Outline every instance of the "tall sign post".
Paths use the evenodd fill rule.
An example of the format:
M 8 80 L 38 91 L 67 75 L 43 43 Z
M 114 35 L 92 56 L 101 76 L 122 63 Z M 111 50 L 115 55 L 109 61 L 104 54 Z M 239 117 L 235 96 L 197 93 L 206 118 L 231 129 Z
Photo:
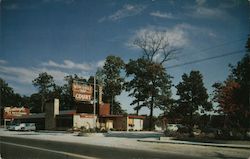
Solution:
M 94 93 L 93 106 L 94 122 L 95 128 L 96 126 L 96 121 L 95 117 L 96 113 L 96 76 L 94 76 L 94 92 L 93 90 Z

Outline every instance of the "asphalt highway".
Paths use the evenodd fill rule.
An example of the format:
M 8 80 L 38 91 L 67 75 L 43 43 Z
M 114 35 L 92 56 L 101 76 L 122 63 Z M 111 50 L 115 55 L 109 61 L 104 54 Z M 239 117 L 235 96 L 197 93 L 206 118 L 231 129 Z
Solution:
M 194 159 L 198 157 L 187 155 L 172 154 L 161 152 L 140 150 L 128 149 L 109 147 L 82 144 L 63 142 L 52 141 L 31 139 L 20 138 L 10 137 L 0 137 L 0 154 L 3 159 L 72 159 L 131 159 L 170 159 L 174 158 L 183 159 Z

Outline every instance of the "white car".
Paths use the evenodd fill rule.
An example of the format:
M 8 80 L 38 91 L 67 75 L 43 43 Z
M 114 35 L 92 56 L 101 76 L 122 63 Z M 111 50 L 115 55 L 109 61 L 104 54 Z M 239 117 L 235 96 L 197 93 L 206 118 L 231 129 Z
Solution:
M 24 131 L 35 131 L 36 129 L 35 123 L 20 123 L 18 124 L 10 125 L 8 129 L 10 130 L 21 131 L 21 130 Z
M 168 131 L 172 131 L 175 132 L 179 130 L 177 129 L 186 129 L 188 128 L 181 124 L 167 124 L 167 129 Z
M 167 124 L 167 130 L 170 131 L 174 131 L 174 132 L 178 130 L 178 128 L 177 124 Z

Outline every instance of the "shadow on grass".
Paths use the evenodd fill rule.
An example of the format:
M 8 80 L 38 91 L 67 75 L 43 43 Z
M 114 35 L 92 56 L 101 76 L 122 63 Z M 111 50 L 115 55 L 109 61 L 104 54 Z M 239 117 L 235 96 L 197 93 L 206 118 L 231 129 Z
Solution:
M 233 157 L 225 155 L 221 153 L 219 153 L 217 152 L 215 156 L 212 156 L 220 159 L 247 159 L 243 157 Z
M 108 137 L 113 137 L 128 138 L 158 138 L 164 135 L 161 133 L 151 133 L 135 132 L 109 132 L 107 133 L 103 136 Z
M 195 142 L 209 143 L 218 144 L 233 144 L 246 145 L 250 145 L 250 141 L 246 140 L 228 140 L 216 139 L 202 138 L 188 137 L 186 138 L 175 138 L 174 140 L 184 141 Z

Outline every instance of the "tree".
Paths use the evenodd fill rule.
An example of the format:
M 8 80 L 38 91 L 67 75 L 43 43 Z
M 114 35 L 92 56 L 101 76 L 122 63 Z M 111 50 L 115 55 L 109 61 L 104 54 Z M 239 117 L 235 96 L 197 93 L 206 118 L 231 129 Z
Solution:
M 61 86 L 54 84 L 52 87 L 52 89 L 49 94 L 49 95 L 51 99 L 55 99 L 55 98 L 59 99 L 60 103 L 60 105 L 64 104 L 60 102 L 64 101 L 62 100 L 63 98 L 62 99 L 63 95 L 63 86 Z
M 249 108 L 250 106 L 250 54 L 246 54 L 242 59 L 242 60 L 237 63 L 237 66 L 231 66 L 231 75 L 235 82 L 239 83 L 240 87 L 239 90 L 240 94 L 240 98 L 239 99 L 241 103 L 241 105 L 247 108 Z M 250 41 L 249 39 L 248 41 Z
M 237 117 L 242 110 L 239 110 L 239 104 L 237 99 L 238 97 L 239 96 L 237 91 L 240 87 L 240 85 L 236 82 L 231 79 L 227 79 L 224 83 L 215 83 L 213 86 L 215 90 L 214 91 L 214 96 L 213 100 L 218 103 L 219 103 L 217 112 L 222 113 L 225 115 L 224 122 L 224 128 L 239 128 L 239 118 Z
M 122 59 L 120 57 L 114 56 L 108 56 L 106 59 L 105 63 L 102 70 L 102 75 L 104 87 L 104 93 L 103 98 L 104 102 L 108 102 L 111 103 L 111 114 L 114 114 L 113 110 L 116 109 L 115 106 L 119 106 L 120 108 L 120 105 L 114 105 L 115 98 L 116 96 L 121 94 L 123 88 L 123 84 L 124 78 L 121 77 L 121 71 L 124 67 L 124 63 Z
M 31 113 L 40 113 L 41 111 L 41 100 L 42 98 L 40 93 L 35 93 L 31 95 L 29 99 L 29 106 Z
M 170 77 L 166 72 L 165 68 L 160 64 L 143 58 L 141 58 L 137 60 L 136 61 L 132 60 L 126 65 L 126 76 L 130 76 L 134 77 L 130 81 L 126 83 L 126 90 L 129 91 L 133 91 L 128 95 L 135 97 L 135 100 L 130 104 L 133 105 L 137 103 L 136 109 L 146 106 L 150 109 L 150 119 L 149 124 L 150 130 L 153 130 L 153 112 L 154 108 L 158 108 L 163 109 L 168 105 L 168 102 L 171 96 L 171 90 L 170 92 L 171 84 Z
M 246 50 L 247 54 L 238 62 L 236 66 L 234 66 L 230 65 L 231 71 L 230 75 L 229 75 L 227 80 L 226 80 L 222 83 L 216 83 L 213 85 L 214 89 L 214 101 L 218 103 L 218 105 L 219 111 L 225 115 L 224 127 L 232 129 L 233 128 L 237 128 L 237 130 L 241 130 L 246 131 L 250 126 L 250 53 L 250 38 L 249 36 L 246 45 Z
M 0 80 L 0 104 L 1 108 L 3 105 L 4 107 L 7 106 L 18 106 L 16 107 L 22 106 L 22 98 L 19 94 L 14 92 L 13 88 L 8 85 L 8 83 L 6 83 L 1 77 Z
M 142 107 L 146 106 L 144 102 L 148 97 L 149 99 L 148 94 L 145 94 L 144 91 L 145 88 L 143 84 L 147 83 L 146 82 L 144 77 L 146 73 L 145 65 L 146 67 L 147 65 L 147 60 L 141 59 L 137 59 L 139 60 L 130 60 L 130 62 L 125 66 L 126 70 L 126 75 L 127 77 L 132 76 L 134 76 L 132 80 L 129 81 L 124 84 L 126 89 L 126 91 L 133 91 L 128 95 L 135 98 L 130 105 L 135 105 L 136 103 L 136 107 L 134 107 L 134 110 L 136 110 L 138 116 L 139 111 Z
M 168 39 L 170 37 L 166 36 L 166 32 L 154 31 L 147 31 L 145 32 L 144 32 L 134 40 L 133 44 L 138 47 L 143 51 L 143 58 L 148 60 L 151 61 L 158 62 L 156 63 L 162 64 L 174 58 L 174 54 L 175 54 L 178 52 L 179 48 L 177 48 L 171 45 Z
M 223 113 L 225 116 L 224 127 L 227 128 L 236 128 L 239 130 L 247 131 L 246 130 L 250 125 L 250 58 L 248 54 L 247 54 L 241 59 L 243 60 L 239 61 L 236 67 L 232 66 L 231 67 L 231 73 L 228 78 L 227 80 L 222 83 L 216 83 L 213 85 L 214 89 L 214 101 L 218 103 L 219 112 Z
M 184 117 L 188 117 L 188 121 L 187 121 L 189 126 L 192 127 L 194 123 L 194 116 L 196 111 L 200 108 L 204 110 L 211 110 L 212 106 L 210 102 L 208 102 L 208 96 L 206 88 L 204 86 L 203 82 L 203 78 L 200 72 L 198 71 L 191 71 L 190 74 L 191 75 L 183 74 L 182 79 L 183 81 L 181 82 L 176 86 L 177 90 L 177 95 L 179 95 L 178 106 L 179 112 L 180 110 L 183 116 Z
M 154 31 L 144 31 L 136 38 L 134 40 L 133 44 L 142 50 L 142 57 L 135 61 L 131 60 L 126 67 L 127 76 L 133 76 L 134 78 L 126 84 L 127 90 L 133 92 L 129 95 L 135 97 L 135 100 L 130 104 L 133 105 L 137 103 L 137 105 L 134 109 L 138 111 L 141 107 L 145 106 L 149 107 L 150 111 L 150 121 L 149 123 L 151 131 L 153 128 L 153 108 L 159 107 L 166 110 L 166 107 L 169 107 L 171 99 L 171 90 L 170 92 L 171 84 L 170 77 L 163 66 L 163 64 L 172 59 L 179 49 L 170 44 L 166 32 Z
M 33 85 L 38 88 L 39 93 L 41 96 L 41 112 L 45 111 L 44 110 L 44 108 L 46 100 L 48 100 L 49 96 L 49 94 L 51 90 L 55 84 L 54 83 L 53 77 L 45 72 L 41 73 L 40 72 L 39 76 L 32 81 Z

